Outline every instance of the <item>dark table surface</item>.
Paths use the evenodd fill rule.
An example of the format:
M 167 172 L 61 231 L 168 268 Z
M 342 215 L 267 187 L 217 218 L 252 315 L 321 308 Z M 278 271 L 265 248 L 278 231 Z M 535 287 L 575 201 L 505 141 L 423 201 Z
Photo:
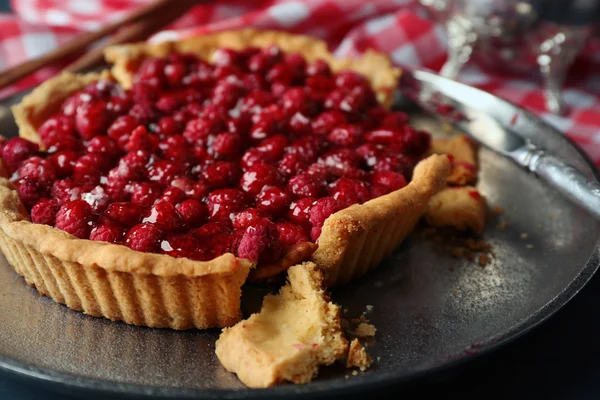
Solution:
M 447 399 L 493 399 L 497 398 L 600 399 L 600 320 L 596 315 L 600 307 L 600 275 L 597 275 L 569 304 L 547 321 L 519 339 L 491 353 L 455 369 L 446 371 L 419 381 L 409 386 L 387 388 L 378 393 L 369 393 L 369 397 L 394 398 L 431 394 Z M 13 376 L 0 372 L 0 399 L 13 400 L 69 400 L 62 394 L 55 394 L 44 389 L 37 382 L 17 379 Z M 0 0 L 0 11 L 8 11 L 8 0 Z M 360 393 L 357 398 L 367 397 Z

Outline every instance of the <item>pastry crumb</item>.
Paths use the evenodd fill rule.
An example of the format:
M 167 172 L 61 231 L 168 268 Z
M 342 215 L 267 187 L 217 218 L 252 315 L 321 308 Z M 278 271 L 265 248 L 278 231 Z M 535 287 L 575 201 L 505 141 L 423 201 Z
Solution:
M 353 376 L 357 376 L 358 374 L 358 373 L 355 369 L 352 373 Z
M 528 244 L 525 246 L 529 249 L 533 249 L 534 247 L 534 245 L 532 244 Z
M 380 361 L 381 359 L 381 358 L 379 355 L 377 358 L 378 363 Z
M 373 305 L 367 305 L 366 307 L 366 311 L 367 313 L 371 313 L 373 311 L 374 307 Z
M 377 328 L 373 325 L 368 323 L 360 323 L 356 329 L 354 331 L 355 336 L 361 338 L 374 337 L 376 333 Z
M 506 228 L 508 224 L 506 221 L 507 220 L 502 219 L 496 227 L 496 229 L 500 231 L 504 231 Z
M 350 344 L 346 364 L 346 368 L 358 367 L 361 371 L 365 371 L 372 363 L 372 358 L 368 354 L 365 349 L 360 343 L 357 339 L 353 339 Z
M 524 232 L 525 233 L 521 233 L 520 238 L 522 239 L 526 239 L 528 238 L 528 234 Z

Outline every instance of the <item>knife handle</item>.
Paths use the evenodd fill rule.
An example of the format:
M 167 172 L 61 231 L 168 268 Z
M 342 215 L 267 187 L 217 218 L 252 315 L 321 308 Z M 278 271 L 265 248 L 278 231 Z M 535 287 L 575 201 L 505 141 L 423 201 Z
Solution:
M 600 219 L 600 184 L 594 180 L 590 180 L 586 177 L 579 170 L 556 157 L 538 149 L 530 148 L 525 157 L 521 159 L 535 175 L 547 182 L 556 189 L 599 219 Z

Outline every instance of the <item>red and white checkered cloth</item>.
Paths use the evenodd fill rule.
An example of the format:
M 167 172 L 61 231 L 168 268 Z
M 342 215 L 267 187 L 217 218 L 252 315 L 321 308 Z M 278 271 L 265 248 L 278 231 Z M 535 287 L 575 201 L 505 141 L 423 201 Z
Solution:
M 438 71 L 446 59 L 446 38 L 444 29 L 421 16 L 414 0 L 303 0 L 271 0 L 237 1 L 227 0 L 217 4 L 197 6 L 165 31 L 157 34 L 151 40 L 187 36 L 199 33 L 251 26 L 262 28 L 279 29 L 312 35 L 324 39 L 338 56 L 352 56 L 371 48 L 389 53 L 396 64 L 407 67 L 423 67 Z M 489 73 L 472 63 L 460 76 L 459 80 L 498 95 L 534 112 L 571 137 L 600 165 L 600 44 L 592 41 L 574 65 L 562 93 L 571 112 L 564 118 L 547 113 L 539 81 Z M 0 69 L 17 64 L 61 45 L 83 30 L 95 29 L 108 21 L 121 17 L 132 8 L 149 0 L 12 0 L 14 15 L 0 14 Z M 0 96 L 5 96 L 40 82 L 57 72 L 58 68 L 46 68 L 16 85 L 1 92 Z

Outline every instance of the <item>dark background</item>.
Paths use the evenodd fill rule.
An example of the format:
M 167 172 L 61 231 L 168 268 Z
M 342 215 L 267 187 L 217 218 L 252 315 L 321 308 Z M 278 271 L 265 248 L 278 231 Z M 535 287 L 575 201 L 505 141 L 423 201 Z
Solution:
M 521 338 L 493 352 L 455 369 L 446 371 L 403 387 L 391 387 L 376 393 L 357 394 L 356 398 L 394 398 L 432 395 L 446 399 L 494 399 L 498 398 L 527 399 L 600 399 L 600 319 L 596 317 L 600 310 L 600 275 L 597 275 L 579 295 L 553 317 Z M 0 400 L 70 400 L 63 395 L 54 394 L 38 386 L 37 382 L 20 380 L 0 371 Z M 0 0 L 0 11 L 9 11 L 8 0 Z

